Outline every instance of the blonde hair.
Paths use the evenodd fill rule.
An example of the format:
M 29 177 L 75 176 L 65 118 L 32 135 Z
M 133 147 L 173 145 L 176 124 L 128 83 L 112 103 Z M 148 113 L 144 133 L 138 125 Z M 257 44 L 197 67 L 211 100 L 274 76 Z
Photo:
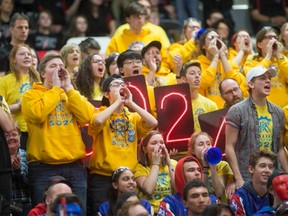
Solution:
M 9 64 L 11 72 L 12 73 L 15 75 L 17 82 L 20 82 L 20 76 L 21 72 L 16 68 L 17 64 L 15 64 L 15 57 L 18 50 L 22 47 L 27 47 L 31 54 L 31 65 L 29 69 L 29 79 L 31 83 L 38 82 L 40 81 L 40 77 L 38 71 L 33 67 L 32 60 L 32 52 L 30 46 L 29 46 L 25 44 L 19 44 L 15 46 L 14 46 L 11 51 L 9 57 Z
M 81 52 L 80 47 L 76 44 L 67 44 L 61 48 L 60 53 L 60 54 L 64 61 L 65 68 L 67 68 L 68 65 L 67 58 L 68 55 L 73 49 L 74 48 L 78 49 L 80 55 L 79 56 L 80 59 L 79 66 L 81 62 Z

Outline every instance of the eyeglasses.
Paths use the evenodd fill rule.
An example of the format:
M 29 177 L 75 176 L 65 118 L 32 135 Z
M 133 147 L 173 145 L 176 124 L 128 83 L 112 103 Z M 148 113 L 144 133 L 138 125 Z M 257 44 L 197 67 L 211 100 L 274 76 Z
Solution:
M 112 83 L 108 86 L 111 87 L 117 87 L 115 88 L 122 86 L 123 88 L 126 84 L 123 82 L 116 82 Z
M 210 41 L 214 39 L 222 40 L 222 37 L 218 35 L 210 35 L 207 37 L 205 38 Z
M 129 170 L 131 170 L 127 167 L 122 166 L 120 167 L 116 170 L 113 172 L 112 177 L 112 182 L 116 180 L 114 179 L 120 174 L 125 171 Z
M 130 66 L 133 64 L 141 64 L 142 62 L 142 60 L 138 59 L 134 60 L 128 60 L 123 62 L 123 65 L 126 64 Z
M 224 95 L 232 94 L 234 92 L 238 92 L 239 91 L 239 87 L 234 87 L 233 89 L 229 90 L 223 94 L 226 94 Z
M 278 40 L 278 36 L 274 35 L 266 35 L 268 36 L 264 36 L 263 39 L 269 39 L 270 40 L 274 38 L 274 39 Z
M 100 63 L 105 64 L 105 61 L 101 59 L 91 59 L 91 63 L 94 63 L 99 64 Z

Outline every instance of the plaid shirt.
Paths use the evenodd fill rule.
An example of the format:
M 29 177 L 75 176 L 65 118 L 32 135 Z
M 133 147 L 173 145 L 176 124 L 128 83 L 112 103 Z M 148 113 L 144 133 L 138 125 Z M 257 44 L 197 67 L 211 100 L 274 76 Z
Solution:
M 28 163 L 26 160 L 26 151 L 21 149 L 19 149 L 19 153 L 21 157 L 21 164 L 19 169 L 17 170 L 13 170 L 12 175 L 12 195 L 11 200 L 15 202 L 22 203 L 32 202 L 31 201 L 29 190 L 27 175 L 28 175 Z

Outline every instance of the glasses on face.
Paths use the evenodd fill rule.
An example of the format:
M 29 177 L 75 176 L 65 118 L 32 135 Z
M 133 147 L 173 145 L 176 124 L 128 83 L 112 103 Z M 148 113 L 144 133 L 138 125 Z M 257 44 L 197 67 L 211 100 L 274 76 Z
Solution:
M 238 92 L 239 91 L 239 87 L 234 87 L 233 89 L 229 90 L 223 94 L 227 95 L 232 94 L 234 92 Z
M 108 86 L 111 87 L 117 87 L 115 88 L 122 86 L 123 88 L 126 84 L 123 82 L 116 82 L 112 83 Z
M 210 35 L 206 37 L 207 40 L 212 41 L 214 39 L 222 40 L 222 37 L 218 35 Z
M 128 167 L 121 167 L 119 168 L 113 172 L 112 177 L 112 181 L 115 181 L 115 178 L 120 174 L 125 171 L 130 170 Z
M 270 40 L 274 38 L 274 39 L 278 40 L 278 36 L 274 35 L 266 35 L 268 36 L 264 36 L 263 39 L 269 39 Z
M 135 60 L 128 60 L 123 62 L 123 66 L 125 64 L 129 66 L 131 66 L 133 64 L 141 64 L 142 62 L 142 60 L 137 59 Z
M 99 64 L 100 63 L 105 64 L 105 61 L 101 59 L 91 59 L 91 63 L 94 63 Z

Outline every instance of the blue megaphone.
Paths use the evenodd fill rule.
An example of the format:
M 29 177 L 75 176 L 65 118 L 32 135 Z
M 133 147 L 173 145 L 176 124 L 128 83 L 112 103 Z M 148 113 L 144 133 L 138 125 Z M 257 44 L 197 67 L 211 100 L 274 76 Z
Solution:
M 216 147 L 211 147 L 213 148 L 210 148 L 205 152 L 204 157 L 207 162 L 212 165 L 215 165 L 219 163 L 222 159 L 222 153 L 220 149 Z

